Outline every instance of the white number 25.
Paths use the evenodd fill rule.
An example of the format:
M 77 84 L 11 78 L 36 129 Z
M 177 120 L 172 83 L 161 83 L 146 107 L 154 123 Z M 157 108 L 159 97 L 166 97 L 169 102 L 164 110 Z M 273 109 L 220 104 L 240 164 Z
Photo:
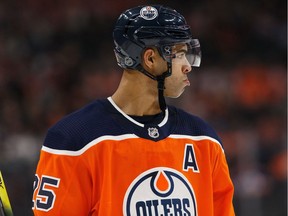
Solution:
M 50 210 L 54 207 L 54 204 L 56 199 L 56 195 L 52 189 L 50 188 L 53 187 L 58 188 L 60 183 L 60 179 L 58 178 L 53 177 L 44 175 L 42 175 L 40 179 L 36 173 L 33 188 L 34 191 L 33 196 L 33 204 L 32 209 L 37 209 L 42 211 L 46 211 L 46 212 Z M 46 187 L 49 186 L 49 188 Z M 37 194 L 34 193 L 38 192 L 37 193 Z

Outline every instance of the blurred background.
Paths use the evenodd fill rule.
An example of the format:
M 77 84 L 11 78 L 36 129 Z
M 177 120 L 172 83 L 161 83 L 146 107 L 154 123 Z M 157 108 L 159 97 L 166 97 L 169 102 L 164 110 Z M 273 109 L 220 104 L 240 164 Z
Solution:
M 110 0 L 100 1 L 90 0 L 0 0 L 0 168 L 4 177 L 15 215 L 28 216 L 32 215 L 31 208 L 32 186 L 40 149 L 48 128 L 63 116 L 98 98 L 104 98 L 111 95 L 117 87 L 122 72 L 116 63 L 113 51 L 112 28 L 121 11 L 133 6 L 152 3 L 163 4 L 174 8 L 184 15 L 191 26 L 194 37 L 199 39 L 202 47 L 202 65 L 190 74 L 191 85 L 180 98 L 167 100 L 170 104 L 178 106 L 205 119 L 214 127 L 222 139 L 235 188 L 235 209 L 237 216 L 283 216 L 287 215 L 287 50 L 287 0 L 260 0 L 256 1 L 246 0 L 203 0 L 199 1 L 169 0 L 162 1 Z

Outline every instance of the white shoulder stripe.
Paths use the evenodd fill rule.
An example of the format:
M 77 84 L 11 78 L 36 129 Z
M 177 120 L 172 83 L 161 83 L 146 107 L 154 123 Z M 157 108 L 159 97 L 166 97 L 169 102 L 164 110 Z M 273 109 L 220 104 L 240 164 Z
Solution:
M 86 145 L 81 149 L 76 151 L 66 150 L 62 150 L 54 149 L 44 146 L 42 147 L 42 151 L 44 151 L 53 154 L 59 155 L 74 156 L 78 156 L 82 154 L 90 148 L 94 146 L 103 141 L 108 140 L 113 140 L 118 141 L 133 138 L 139 138 L 139 137 L 133 134 L 124 134 L 126 135 L 113 136 L 105 135 L 107 136 L 102 136 L 93 140 Z
M 219 145 L 221 148 L 224 154 L 224 150 L 223 147 L 219 141 L 211 137 L 202 135 L 203 136 L 193 136 L 185 135 L 171 134 L 169 137 L 176 139 L 181 139 L 186 138 L 184 139 L 189 139 L 197 141 L 204 140 L 209 140 Z
M 115 136 L 105 135 L 107 136 L 102 136 L 98 138 L 93 140 L 83 147 L 83 148 L 76 151 L 66 150 L 53 149 L 45 146 L 42 147 L 42 151 L 57 155 L 75 156 L 79 156 L 81 155 L 89 149 L 94 146 L 103 141 L 108 140 L 120 141 L 122 140 L 134 138 L 140 138 L 134 134 L 125 134 L 123 135 Z M 183 135 L 173 134 L 169 136 L 169 138 L 178 139 L 189 139 L 197 141 L 204 140 L 209 140 L 213 142 L 218 144 L 221 148 L 224 153 L 224 150 L 222 146 L 219 141 L 215 139 L 208 136 L 195 136 Z

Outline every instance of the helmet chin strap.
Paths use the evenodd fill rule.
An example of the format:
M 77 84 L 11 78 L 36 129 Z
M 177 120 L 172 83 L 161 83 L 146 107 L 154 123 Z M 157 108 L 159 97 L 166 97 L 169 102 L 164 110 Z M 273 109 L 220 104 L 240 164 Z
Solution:
M 157 77 L 157 79 L 158 87 L 157 85 L 158 89 L 158 98 L 160 109 L 163 111 L 161 112 L 165 112 L 166 106 L 166 102 L 164 96 L 165 82 L 164 84 L 165 80 L 165 76 L 161 76 L 163 75 Z
M 160 108 L 163 113 L 165 112 L 166 108 L 166 103 L 164 95 L 165 83 L 165 78 L 171 75 L 172 73 L 172 64 L 169 62 L 167 62 L 167 64 L 168 70 L 161 74 L 162 75 L 156 76 L 153 75 L 147 71 L 140 65 L 139 65 L 135 68 L 150 78 L 157 81 L 158 95 L 158 99 Z

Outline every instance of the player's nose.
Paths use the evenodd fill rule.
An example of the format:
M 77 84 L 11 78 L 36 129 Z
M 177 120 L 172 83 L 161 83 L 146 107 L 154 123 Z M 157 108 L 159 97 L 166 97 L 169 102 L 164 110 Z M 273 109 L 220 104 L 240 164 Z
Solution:
M 188 60 L 186 60 L 186 61 L 182 68 L 183 72 L 184 73 L 188 73 L 192 71 L 192 67 Z

